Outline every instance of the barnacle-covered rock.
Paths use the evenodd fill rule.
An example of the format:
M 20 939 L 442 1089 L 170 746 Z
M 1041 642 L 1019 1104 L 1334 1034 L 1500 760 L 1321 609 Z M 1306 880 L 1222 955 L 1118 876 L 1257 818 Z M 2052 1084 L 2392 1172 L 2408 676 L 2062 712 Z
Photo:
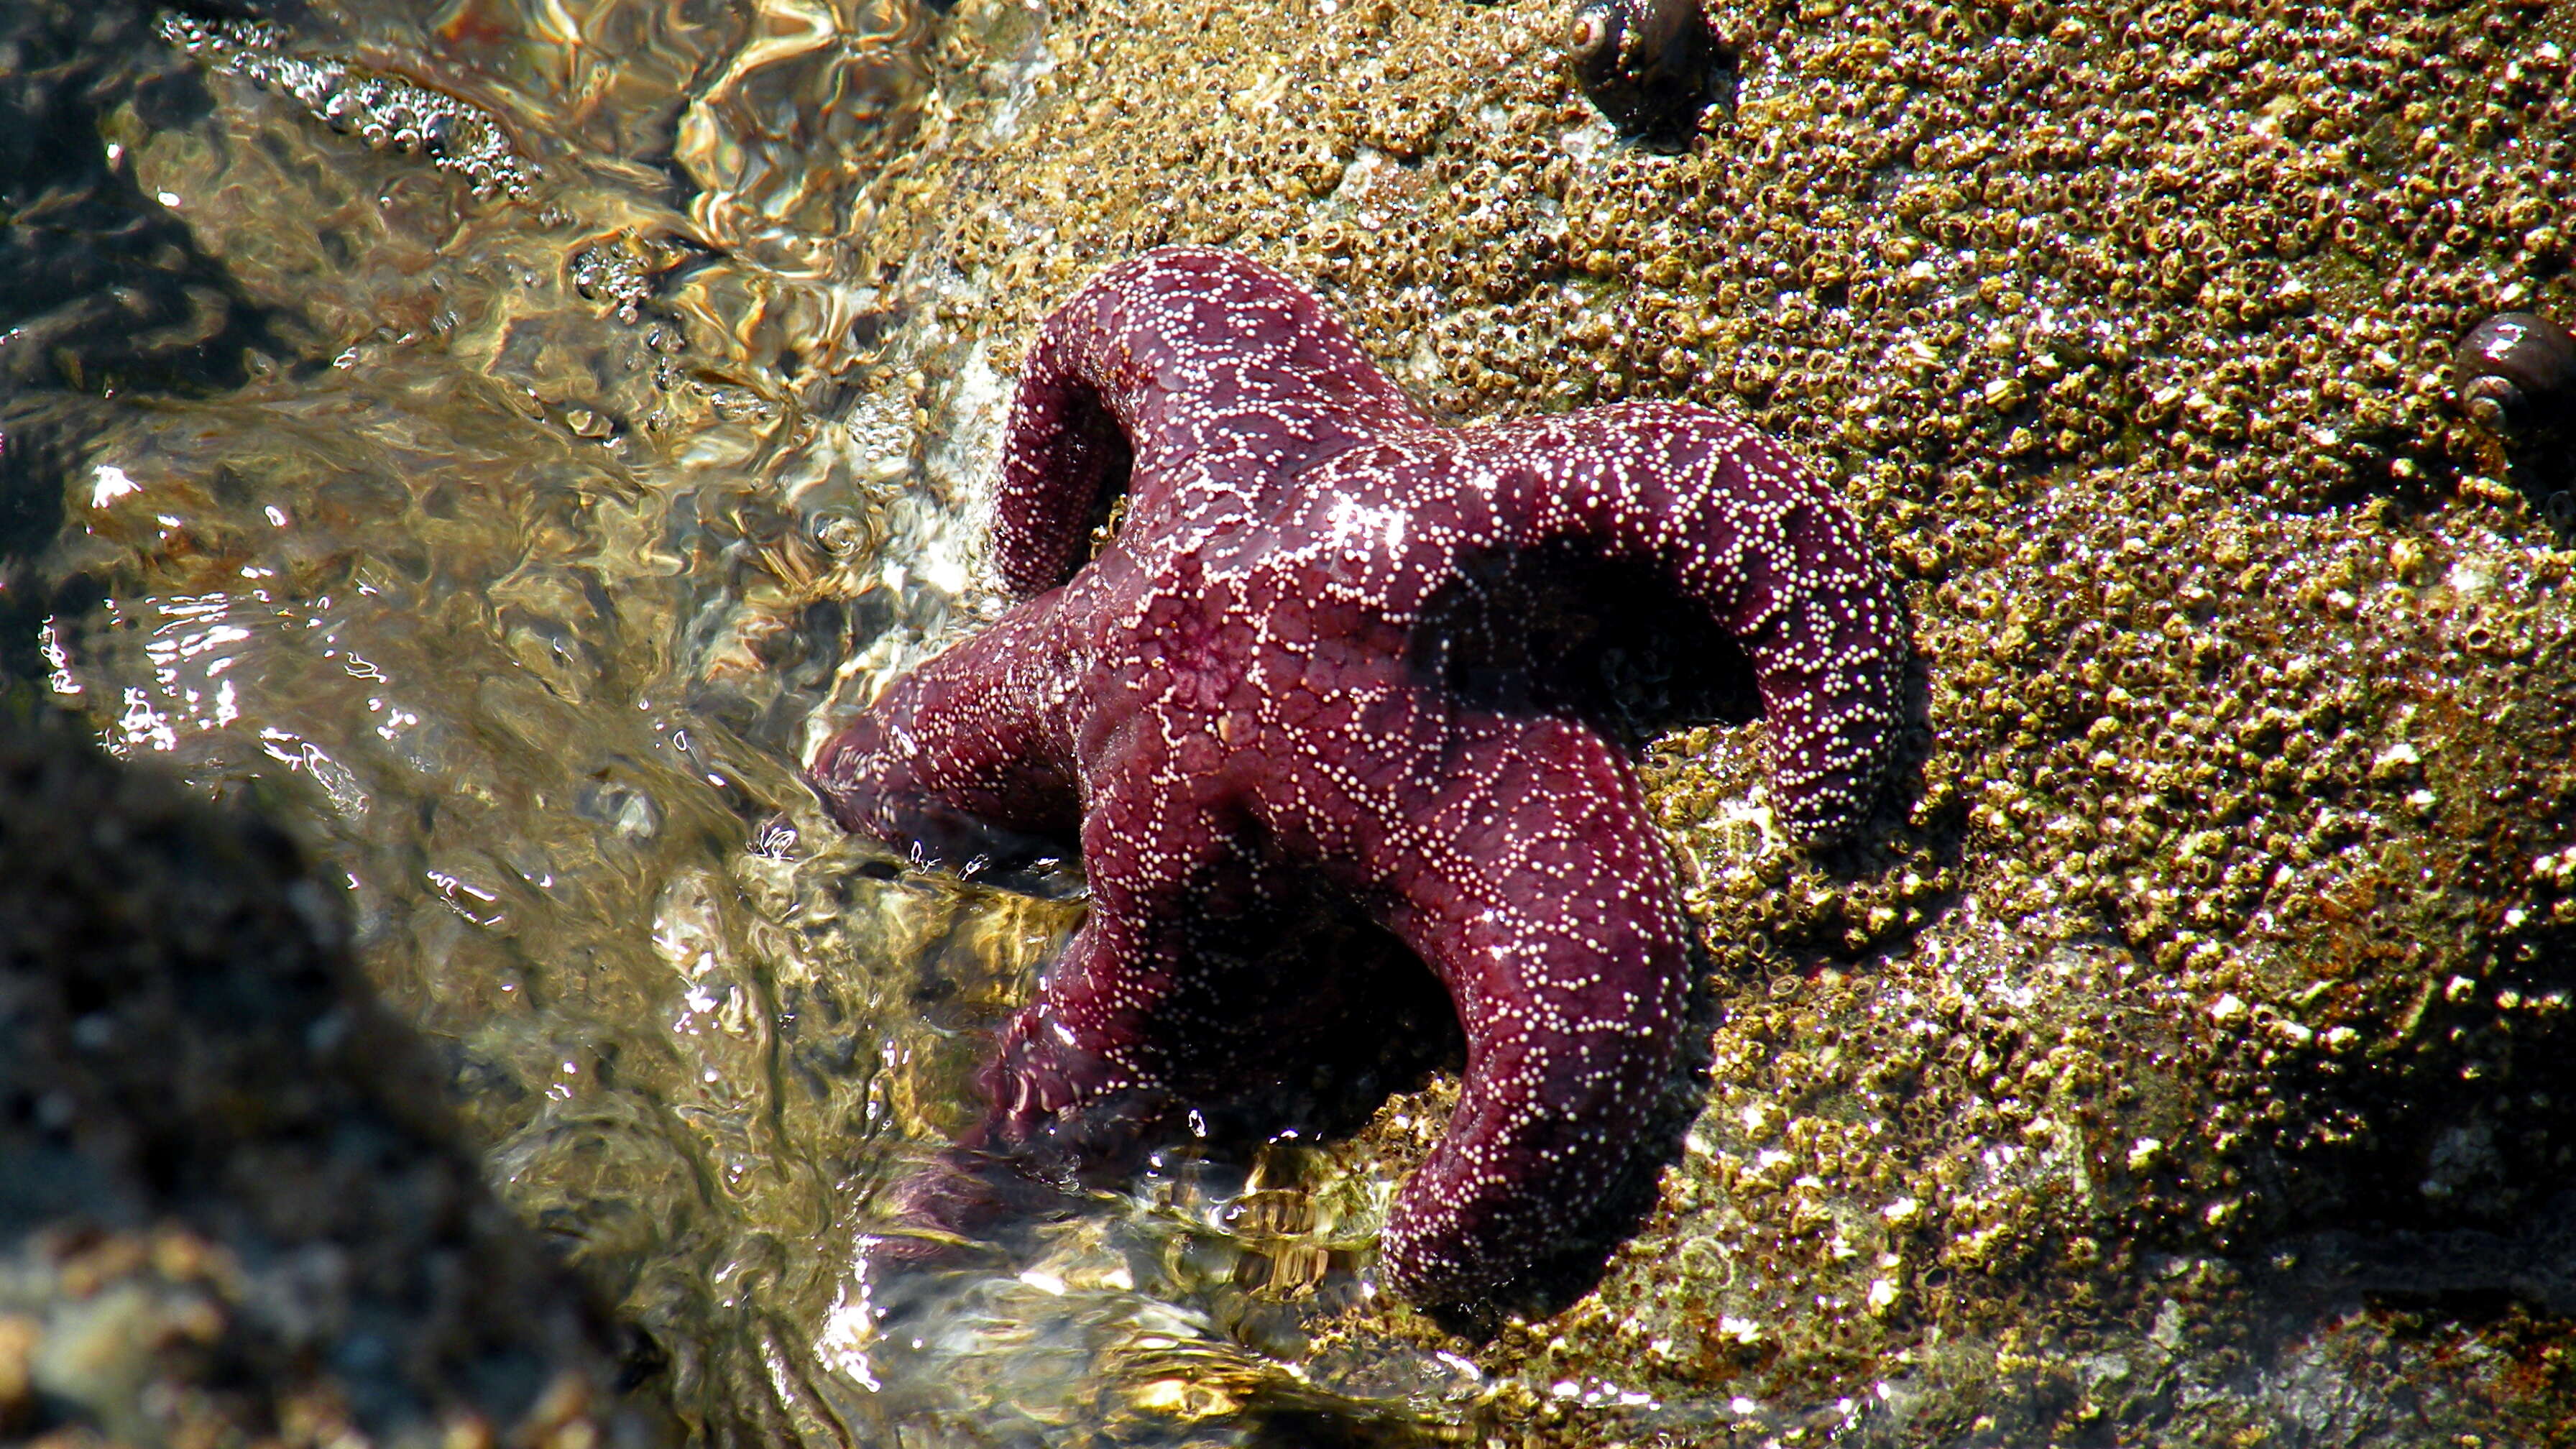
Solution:
M 2569 493 L 2462 411 L 2453 388 L 2456 339 L 2496 311 L 2569 312 L 2564 217 L 2576 199 L 2564 7 L 2165 5 L 1707 5 L 1747 61 L 1740 106 L 1677 158 L 1612 144 L 1564 61 L 1566 0 L 1271 7 L 1059 6 L 1026 66 L 1035 13 L 1015 0 L 958 0 L 938 40 L 939 138 L 836 208 L 757 207 L 743 216 L 852 218 L 827 249 L 846 278 L 913 300 L 809 347 L 789 291 L 733 286 L 724 268 L 656 281 L 646 309 L 761 319 L 734 378 L 792 354 L 804 401 L 858 393 L 883 410 L 901 518 L 959 504 L 1036 320 L 1103 264 L 1171 241 L 1227 245 L 1315 283 L 1406 388 L 1459 421 L 1639 396 L 1736 407 L 1832 481 L 1902 573 L 1925 667 L 1913 806 L 1840 855 L 1806 855 L 1779 838 L 1753 728 L 1716 719 L 1637 731 L 1704 945 L 1703 1071 L 1676 1075 L 1665 1170 L 1640 1186 L 1642 1228 L 1601 1277 L 1471 1340 L 1369 1301 L 1351 1275 L 1373 1207 L 1437 1139 L 1452 1085 L 1407 1094 L 1333 1155 L 1315 1227 L 1234 1238 L 1195 1218 L 1168 1259 L 1069 1249 L 1041 1281 L 1216 1305 L 1224 1331 L 1317 1379 L 1357 1380 L 1413 1345 L 1475 1386 L 1455 1434 L 1557 1444 L 1844 1435 L 1900 1442 L 2346 1438 L 2563 1441 L 2576 1406 L 2557 1183 L 2567 1165 L 2576 795 L 2571 777 Z M 192 192 L 214 158 L 246 178 L 177 214 L 234 275 L 319 314 L 339 275 L 252 226 L 227 233 L 227 196 L 268 196 L 305 172 L 261 159 L 309 131 L 377 174 L 434 172 L 217 67 L 204 88 L 261 143 L 227 150 L 140 115 L 125 141 L 146 191 Z M 1001 916 L 949 948 L 985 1021 L 1008 1009 Z M 1191 1388 L 1159 1368 L 1137 1406 L 1218 1434 L 1229 1378 Z M 828 651 L 746 627 L 727 677 Z M 1674 686 L 1643 661 L 1602 660 L 1648 722 Z M 332 307 L 334 337 L 377 326 L 363 290 Z M 846 562 L 853 576 L 920 568 L 869 543 Z M 623 210 L 568 245 L 659 225 Z M 900 643 L 845 676 L 852 709 Z M 374 222 L 373 183 L 324 211 Z M 440 216 L 473 199 L 432 174 Z M 745 1402 L 772 1384 L 766 1339 Z
M 2290 1383 L 2327 1378 L 2366 1401 L 2419 1394 L 2455 1432 L 2511 1433 L 2576 1406 L 2569 1384 L 2467 1374 L 2460 1352 L 2539 1353 L 2571 1333 L 2552 1302 L 2470 1311 L 2463 1287 L 2410 1327 L 2385 1315 L 2410 1251 L 2492 1237 L 2491 1286 L 2548 1255 L 2553 1174 L 2575 1144 L 2567 1056 L 2576 732 L 2567 681 L 2576 617 L 2546 491 L 2452 403 L 2454 343 L 2481 315 L 2568 305 L 2556 216 L 2576 200 L 2560 101 L 2568 53 L 2529 11 L 2271 13 L 2251 4 L 2006 11 L 1933 3 L 1887 12 L 1711 4 L 1711 31 L 1743 38 L 1749 83 L 1730 124 L 1679 161 L 1586 142 L 1593 107 L 1545 53 L 1565 22 L 1536 0 L 1472 10 L 1361 4 L 1256 38 L 1224 15 L 1066 22 L 1028 132 L 977 165 L 979 212 L 909 214 L 957 265 L 960 352 L 1007 372 L 1042 311 L 1103 257 L 1171 241 L 1220 240 L 1317 280 L 1399 378 L 1456 418 L 1636 396 L 1731 402 L 1836 473 L 1905 576 L 1924 666 L 1921 786 L 1904 816 L 1837 856 L 1802 855 L 1767 816 L 1756 731 L 1705 721 L 1650 741 L 1644 769 L 1710 952 L 1707 1049 L 1645 1226 L 1593 1291 L 1533 1305 L 1480 1348 L 1501 1419 L 1549 1443 L 1652 1437 L 1629 1392 L 1767 1433 L 1860 1415 L 1900 1443 L 1994 1415 L 2012 1431 L 2156 1443 L 2180 1395 L 2248 1434 L 2295 1422 Z M 1391 1108 L 1366 1171 L 1399 1175 L 1437 1128 L 1437 1091 Z M 2308 1346 L 2254 1390 L 2224 1366 L 2279 1325 Z M 1262 74 L 1231 93 L 1187 86 L 1201 55 L 1258 52 Z M 1110 79 L 1163 96 L 1149 125 L 1099 102 Z M 1454 1350 L 1461 1342 L 1383 1315 L 1350 1330 Z M 1669 686 L 1628 673 L 1645 718 Z

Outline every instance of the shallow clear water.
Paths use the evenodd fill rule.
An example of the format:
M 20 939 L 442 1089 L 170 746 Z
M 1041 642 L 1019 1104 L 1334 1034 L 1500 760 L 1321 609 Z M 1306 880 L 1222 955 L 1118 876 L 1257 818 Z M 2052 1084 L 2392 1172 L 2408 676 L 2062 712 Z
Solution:
M 871 248 L 871 184 L 898 158 L 947 144 L 921 58 L 933 26 L 905 0 L 762 0 L 755 4 L 458 0 L 434 9 L 363 1 L 295 8 L 279 24 L 108 17 L 37 5 L 5 23 L 18 111 L 53 128 L 29 156 L 47 182 L 0 286 L 0 455 L 22 500 L 60 479 L 63 505 L 14 520 L 7 594 L 19 686 L 84 710 L 123 755 L 164 759 L 210 793 L 250 795 L 292 822 L 346 880 L 367 968 L 449 1055 L 460 1107 L 511 1203 L 564 1244 L 644 1334 L 636 1369 L 711 1437 L 870 1443 L 1244 1442 L 1297 1422 L 1403 1439 L 1477 1390 L 1465 1364 L 1365 1353 L 1301 1380 L 1262 1355 L 1301 1348 L 1308 1315 L 1361 1290 L 1351 1266 L 1383 1183 L 1325 1197 L 1322 1260 L 1264 1259 L 1245 1191 L 1296 1201 L 1334 1169 L 1292 1156 L 1255 1166 L 1170 1159 L 1133 1196 L 1065 1226 L 1008 1269 L 919 1283 L 896 1320 L 859 1256 L 882 1188 L 963 1124 L 977 1043 L 1079 917 L 1071 886 L 1025 896 L 897 873 L 823 821 L 794 771 L 835 717 L 984 602 L 966 596 L 973 443 L 922 433 L 916 406 L 935 330 L 904 327 L 939 284 Z M 1038 32 L 1033 14 L 983 32 L 999 86 Z

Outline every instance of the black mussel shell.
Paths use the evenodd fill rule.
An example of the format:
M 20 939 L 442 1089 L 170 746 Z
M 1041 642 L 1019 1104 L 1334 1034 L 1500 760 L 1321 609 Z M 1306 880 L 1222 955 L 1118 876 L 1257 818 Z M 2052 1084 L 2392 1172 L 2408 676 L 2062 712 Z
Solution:
M 2488 317 L 2475 326 L 2460 343 L 2455 359 L 2456 390 L 2463 410 L 2480 425 L 2502 435 L 2560 427 L 2568 418 L 2571 400 L 2576 400 L 2576 336 L 2546 317 L 2524 312 L 2507 312 Z
M 1624 139 L 1664 152 L 1686 151 L 1707 106 L 1730 99 L 1736 70 L 1735 56 L 1713 34 L 1697 0 L 1578 0 L 1567 33 L 1568 62 L 1584 94 Z

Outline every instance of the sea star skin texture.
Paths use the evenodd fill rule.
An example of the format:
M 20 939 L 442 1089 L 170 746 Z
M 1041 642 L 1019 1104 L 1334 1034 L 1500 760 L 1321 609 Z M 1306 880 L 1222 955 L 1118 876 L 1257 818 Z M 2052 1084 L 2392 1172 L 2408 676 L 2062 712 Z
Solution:
M 1774 812 L 1808 836 L 1841 832 L 1863 817 L 1889 767 L 1907 639 L 1890 580 L 1848 514 L 1777 446 L 1722 414 L 1656 401 L 1452 429 L 1423 416 L 1310 291 L 1223 250 L 1171 247 L 1103 273 L 1046 322 L 1025 366 L 1006 436 L 992 554 L 1017 602 L 984 632 L 913 671 L 819 753 L 812 777 L 843 826 L 954 864 L 1017 835 L 1078 839 L 1091 891 L 1090 916 L 1004 1035 L 985 1077 L 992 1112 L 973 1144 L 1076 1163 L 1333 1027 L 1297 1017 L 1301 1003 L 1367 996 L 1367 970 L 1277 958 L 1278 926 L 1320 894 L 1355 902 L 1433 970 L 1453 1001 L 1468 1045 L 1461 1097 L 1443 1139 L 1396 1196 L 1381 1245 L 1389 1282 L 1419 1303 L 1466 1302 L 1506 1283 L 1587 1222 L 1630 1159 L 1678 1048 L 1688 970 L 1670 866 L 1631 766 L 1596 724 L 1546 691 L 1496 579 L 1516 562 L 1564 554 L 1660 587 L 1735 640 L 1751 664 L 1772 735 Z M 1082 560 L 1095 509 L 1124 473 L 1130 503 L 1122 530 L 1096 558 Z

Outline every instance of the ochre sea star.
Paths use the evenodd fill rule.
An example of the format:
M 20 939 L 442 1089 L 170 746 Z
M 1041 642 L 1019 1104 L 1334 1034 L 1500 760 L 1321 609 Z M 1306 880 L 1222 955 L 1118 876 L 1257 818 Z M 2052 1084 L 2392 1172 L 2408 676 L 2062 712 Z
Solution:
M 1775 814 L 1807 836 L 1836 834 L 1864 817 L 1888 768 L 1907 641 L 1890 582 L 1848 514 L 1777 446 L 1722 414 L 1653 401 L 1452 429 L 1427 420 L 1307 289 L 1226 251 L 1173 247 L 1106 272 L 1047 321 L 1026 363 L 1008 426 L 992 552 L 1016 603 L 983 633 L 910 673 L 818 755 L 813 778 L 843 825 L 953 864 L 1016 834 L 1078 839 L 1091 893 L 1089 917 L 1005 1035 L 986 1075 L 991 1111 L 973 1146 L 1078 1164 L 1227 1081 L 1237 1065 L 1304 1048 L 1333 1024 L 1284 1021 L 1334 964 L 1280 959 L 1282 922 L 1321 896 L 1356 903 L 1438 974 L 1465 1030 L 1465 1081 L 1445 1137 L 1396 1196 L 1381 1245 L 1388 1278 L 1417 1302 L 1462 1302 L 1505 1283 L 1586 1222 L 1627 1163 L 1675 1055 L 1686 990 L 1684 939 L 1668 862 L 1629 763 L 1589 715 L 1546 686 L 1552 665 L 1514 635 L 1539 623 L 1520 583 L 1535 569 L 1583 592 L 1618 574 L 1685 601 L 1742 647 L 1769 720 Z M 1122 530 L 1096 558 L 1083 557 L 1098 508 L 1123 483 L 1130 501 Z

